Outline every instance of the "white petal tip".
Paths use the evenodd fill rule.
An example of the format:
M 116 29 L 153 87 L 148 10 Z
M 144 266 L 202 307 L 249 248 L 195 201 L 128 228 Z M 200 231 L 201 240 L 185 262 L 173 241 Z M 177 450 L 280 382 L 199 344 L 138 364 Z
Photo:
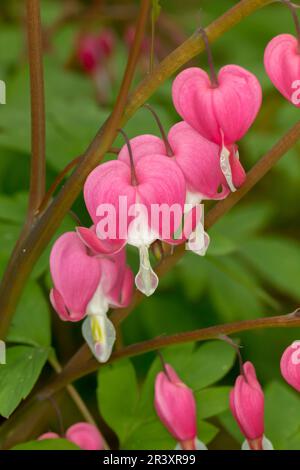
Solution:
M 84 321 L 82 325 L 82 332 L 83 336 L 95 358 L 101 363 L 104 363 L 108 361 L 112 353 L 113 348 L 116 338 L 116 332 L 114 326 L 110 320 L 104 315 L 94 315 L 92 316 L 88 316 Z

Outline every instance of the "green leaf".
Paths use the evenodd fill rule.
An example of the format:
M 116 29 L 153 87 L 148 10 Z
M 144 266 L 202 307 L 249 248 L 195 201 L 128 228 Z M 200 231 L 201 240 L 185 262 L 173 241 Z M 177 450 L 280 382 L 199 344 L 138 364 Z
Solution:
M 49 304 L 46 300 L 42 290 L 37 283 L 30 281 L 27 285 L 19 303 L 15 314 L 13 317 L 7 337 L 7 341 L 18 343 L 23 343 L 35 346 L 49 347 L 51 343 L 51 330 L 49 308 Z
M 261 274 L 265 279 L 282 292 L 291 296 L 297 300 L 300 300 L 300 286 L 299 282 L 300 276 L 300 244 L 292 240 L 277 237 L 265 237 L 250 240 L 241 246 L 243 255 Z
M 300 418 L 300 396 L 286 385 L 278 382 L 274 382 L 269 384 L 265 392 L 265 435 L 272 441 L 273 445 L 276 450 L 290 450 L 290 440 L 293 447 L 297 441 L 297 435 L 299 435 L 300 427 L 299 416 Z M 298 450 L 300 449 L 299 445 Z
M 255 283 L 253 277 L 251 289 L 249 282 L 251 278 L 250 272 L 245 285 L 245 278 L 247 271 L 243 265 L 238 260 L 231 258 L 223 257 L 218 259 L 202 260 L 206 263 L 209 279 L 209 289 L 213 304 L 218 312 L 222 322 L 226 322 L 257 317 L 261 316 L 261 305 L 258 294 L 255 290 Z
M 202 390 L 195 392 L 195 397 L 197 404 L 197 411 L 198 419 L 203 419 L 218 415 L 225 411 L 229 408 L 229 397 L 230 387 L 222 386 L 224 387 L 214 387 Z
M 221 256 L 228 255 L 234 253 L 237 249 L 237 245 L 233 240 L 221 233 L 216 229 L 210 231 L 210 233 L 211 241 L 209 246 L 208 253 L 211 256 Z
M 41 348 L 37 348 L 25 346 L 15 346 L 7 349 L 6 356 L 7 363 L 4 365 L 0 365 L 0 414 L 5 417 L 8 418 L 18 405 L 22 399 L 26 398 L 32 389 L 39 376 L 48 356 L 49 350 Z
M 46 439 L 39 441 L 31 441 L 19 444 L 9 450 L 81 450 L 78 446 L 71 442 L 66 439 Z
M 181 372 L 181 379 L 195 391 L 211 385 L 215 383 L 225 376 L 232 367 L 235 361 L 235 352 L 231 346 L 222 341 L 209 341 L 197 348 L 191 357 L 191 358 L 186 364 L 185 370 Z
M 269 203 L 261 202 L 258 204 L 242 204 L 236 207 L 220 220 L 219 220 L 217 225 L 209 230 L 213 241 L 214 240 L 215 232 L 221 233 L 225 236 L 240 243 L 240 242 L 261 230 L 267 225 L 274 212 L 274 208 Z
M 201 258 L 193 253 L 187 252 L 178 265 L 175 269 L 177 270 L 177 275 L 184 288 L 184 294 L 189 300 L 194 301 L 200 298 L 203 294 L 207 285 L 207 272 Z
M 219 429 L 214 425 L 205 421 L 198 421 L 197 425 L 198 427 L 198 438 L 203 442 L 206 444 L 209 444 L 219 432 Z
M 136 375 L 132 363 L 126 359 L 111 365 L 99 368 L 98 377 L 97 398 L 100 412 L 106 422 L 115 432 L 118 436 L 121 444 L 122 444 L 135 422 L 135 415 L 138 399 L 138 392 Z
M 229 433 L 239 444 L 243 443 L 245 439 L 240 430 L 230 410 L 225 411 L 225 412 L 218 416 L 218 420 L 220 421 L 222 425 Z
M 175 449 L 176 443 L 175 439 L 171 436 L 163 425 L 159 420 L 157 416 L 156 419 L 154 419 L 149 422 L 144 422 L 140 425 L 135 428 L 123 445 L 122 448 L 128 450 L 170 450 Z

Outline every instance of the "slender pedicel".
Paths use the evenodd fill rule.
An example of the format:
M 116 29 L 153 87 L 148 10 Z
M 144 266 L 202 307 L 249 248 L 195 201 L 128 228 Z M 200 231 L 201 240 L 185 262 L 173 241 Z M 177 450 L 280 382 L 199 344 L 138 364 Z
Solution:
M 128 150 L 130 160 L 131 174 L 131 182 L 133 186 L 137 186 L 138 184 L 137 178 L 135 170 L 134 162 L 131 145 L 130 146 L 130 141 L 127 135 L 124 130 L 120 128 L 118 131 L 123 137 L 126 143 Z
M 174 155 L 173 151 L 169 142 L 166 134 L 162 124 L 156 112 L 150 105 L 146 103 L 142 106 L 146 108 L 152 113 L 158 125 L 161 135 L 162 138 L 164 142 L 166 150 L 166 152 L 169 157 L 173 157 Z
M 296 9 L 297 8 L 299 8 L 299 6 L 297 6 L 290 1 L 291 0 L 281 0 L 281 2 L 285 4 L 288 7 L 291 12 L 295 26 L 298 42 L 298 51 L 300 54 L 300 24 Z
M 213 88 L 217 88 L 219 85 L 217 75 L 215 70 L 212 52 L 209 42 L 209 40 L 205 30 L 202 27 L 198 29 L 203 39 L 205 46 L 205 47 L 207 54 L 208 63 L 210 71 L 210 75 L 211 83 Z
M 243 362 L 242 356 L 240 350 L 242 346 L 241 346 L 234 342 L 231 338 L 226 335 L 220 333 L 219 338 L 222 340 L 226 342 L 232 347 L 233 347 L 237 354 L 239 362 L 240 374 L 244 376 L 246 379 Z

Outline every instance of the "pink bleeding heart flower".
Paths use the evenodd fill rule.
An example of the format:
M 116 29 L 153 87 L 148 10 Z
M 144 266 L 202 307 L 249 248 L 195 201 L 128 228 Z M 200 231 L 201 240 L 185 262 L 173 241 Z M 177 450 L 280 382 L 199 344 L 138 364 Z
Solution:
M 168 135 L 168 139 L 174 154 L 174 158 L 176 162 L 181 169 L 185 177 L 188 190 L 192 195 L 198 194 L 200 199 L 223 199 L 230 193 L 230 189 L 219 164 L 220 147 L 216 144 L 206 139 L 188 124 L 183 121 L 174 125 L 170 130 Z M 235 187 L 239 187 L 244 183 L 246 175 L 244 170 L 237 156 L 237 146 L 233 144 L 230 147 L 230 163 L 232 171 L 232 176 Z
M 274 85 L 285 98 L 297 107 L 300 107 L 300 58 L 299 43 L 297 38 L 290 34 L 280 34 L 272 39 L 266 47 L 264 55 L 264 63 L 267 74 Z
M 77 48 L 77 54 L 78 60 L 82 68 L 89 74 L 93 74 L 97 68 L 98 64 L 99 55 L 98 54 L 98 49 L 97 40 L 93 35 L 88 35 L 80 38 Z
M 158 279 L 150 265 L 148 249 L 151 243 L 162 237 L 163 225 L 162 217 L 152 217 L 153 210 L 164 205 L 168 208 L 175 206 L 180 210 L 182 215 L 186 189 L 183 175 L 175 163 L 159 155 L 151 155 L 139 160 L 134 167 L 130 164 L 118 160 L 105 163 L 93 170 L 87 179 L 84 188 L 84 196 L 87 209 L 96 227 L 97 236 L 120 241 L 138 247 L 140 255 L 140 269 L 136 277 L 136 286 L 146 295 L 151 295 L 157 287 Z M 169 231 L 171 235 L 175 232 L 176 223 L 175 218 L 170 217 Z
M 300 341 L 294 341 L 284 352 L 281 358 L 280 364 L 281 372 L 285 380 L 289 384 L 299 392 L 300 392 Z
M 133 278 L 132 273 L 126 264 L 126 257 L 124 249 L 116 255 L 106 256 L 95 256 L 75 232 L 67 232 L 56 241 L 52 249 L 50 257 L 50 269 L 54 285 L 50 295 L 51 304 L 63 321 L 78 321 L 87 317 L 82 327 L 84 336 L 93 353 L 100 362 L 106 362 L 111 353 L 115 339 L 115 329 L 106 314 L 110 306 L 115 307 L 124 307 L 128 305 L 132 296 Z M 118 287 L 118 293 L 115 292 Z
M 174 125 L 171 129 L 168 135 L 168 140 L 173 156 L 168 155 L 165 144 L 162 139 L 152 135 L 144 135 L 133 138 L 130 142 L 133 152 L 135 162 L 147 155 L 152 154 L 160 154 L 172 159 L 180 168 L 185 178 L 187 186 L 187 192 L 186 203 L 192 206 L 196 206 L 202 199 L 223 199 L 230 193 L 230 189 L 220 167 L 219 160 L 220 149 L 218 145 L 211 142 L 204 138 L 187 123 L 183 121 Z M 186 228 L 190 226 L 195 234 L 199 228 L 204 238 L 199 237 L 200 243 L 195 244 L 198 245 L 204 249 L 195 249 L 194 245 L 189 241 L 189 248 L 201 255 L 205 254 L 207 248 L 209 243 L 209 236 L 204 232 L 201 220 L 201 214 L 193 214 L 193 211 L 187 215 L 191 218 L 194 217 L 194 222 L 185 218 L 186 226 L 184 232 L 190 240 L 192 236 Z M 245 172 L 237 156 L 237 147 L 232 144 L 231 148 L 230 161 L 234 183 L 236 187 L 240 187 L 245 180 Z M 129 163 L 129 155 L 127 147 L 123 146 L 118 156 L 118 159 Z M 182 238 L 178 237 L 177 243 L 183 242 Z M 176 243 L 175 241 L 167 240 L 171 243 Z
M 187 189 L 183 220 L 179 231 L 176 232 L 176 237 L 168 238 L 164 238 L 164 241 L 173 245 L 178 245 L 188 240 L 187 248 L 201 255 L 205 254 L 209 244 L 209 236 L 204 232 L 203 223 L 203 211 L 199 204 L 201 198 L 197 192 L 196 196 L 188 185 Z M 146 156 L 157 154 L 164 158 L 168 158 L 174 161 L 183 173 L 183 176 L 186 176 L 180 165 L 178 164 L 179 158 L 179 153 L 173 153 L 171 148 L 167 149 L 163 140 L 151 134 L 137 136 L 129 141 L 132 150 L 134 162 L 136 163 Z M 123 146 L 118 155 L 118 159 L 130 165 L 130 156 L 127 146 Z M 172 156 L 168 153 L 172 152 Z M 182 154 L 180 160 L 183 159 Z
M 223 199 L 230 193 L 230 189 L 220 167 L 219 162 L 220 147 L 216 144 L 206 139 L 189 125 L 185 121 L 181 121 L 173 126 L 170 130 L 168 136 L 168 140 L 174 156 L 167 155 L 165 145 L 162 139 L 153 135 L 144 135 L 138 136 L 130 140 L 135 162 L 139 161 L 139 159 L 150 154 L 158 154 L 166 156 L 173 159 L 180 168 L 184 175 L 186 182 L 188 191 L 192 197 L 196 196 L 198 200 L 207 199 Z M 238 158 L 236 159 L 237 147 L 233 144 L 231 147 L 230 162 L 233 174 L 233 180 L 236 187 L 240 187 L 244 182 L 246 177 L 245 172 Z M 129 155 L 127 147 L 125 145 L 121 150 L 117 159 L 129 163 Z
M 88 73 L 92 75 L 102 66 L 105 60 L 110 57 L 113 51 L 115 43 L 115 39 L 113 33 L 107 29 L 102 31 L 98 35 L 88 34 L 80 37 L 78 42 L 77 49 L 77 54 L 78 60 L 82 68 Z
M 103 439 L 98 429 L 94 425 L 87 423 L 83 422 L 79 422 L 69 427 L 64 437 L 65 438 L 79 447 L 84 450 L 104 450 L 104 445 Z M 60 437 L 57 433 L 47 432 L 38 437 L 38 440 L 59 439 Z
M 232 180 L 232 170 L 229 163 L 230 151 L 231 146 L 241 139 L 252 124 L 260 108 L 262 99 L 262 91 L 258 79 L 251 73 L 238 65 L 228 65 L 221 68 L 218 75 L 218 86 L 213 86 L 207 73 L 202 69 L 195 67 L 189 68 L 181 72 L 173 82 L 172 93 L 174 106 L 181 117 L 204 137 L 217 144 L 221 147 L 220 158 L 221 169 L 232 192 L 236 189 Z
M 155 409 L 161 421 L 173 437 L 180 443 L 180 447 L 185 450 L 192 450 L 196 449 L 197 428 L 196 409 L 196 402 L 192 390 L 183 383 L 178 376 L 173 368 L 168 364 L 164 364 L 164 372 L 159 372 L 155 381 L 155 396 L 154 403 Z
M 264 395 L 261 387 L 257 379 L 255 369 L 251 362 L 247 361 L 243 366 L 243 373 L 237 377 L 234 388 L 230 391 L 230 405 L 231 411 L 240 428 L 241 431 L 246 438 L 251 449 L 256 450 L 262 450 L 262 443 L 264 435 Z

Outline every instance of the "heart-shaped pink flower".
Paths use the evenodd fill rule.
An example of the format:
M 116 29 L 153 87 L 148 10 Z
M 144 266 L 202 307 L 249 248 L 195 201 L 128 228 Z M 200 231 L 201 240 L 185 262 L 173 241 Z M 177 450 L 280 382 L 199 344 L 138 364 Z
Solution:
M 105 163 L 94 169 L 87 179 L 84 188 L 84 196 L 87 209 L 96 227 L 96 232 L 99 238 L 104 236 L 108 238 L 126 242 L 139 248 L 140 254 L 140 270 L 136 278 L 137 287 L 147 295 L 151 295 L 157 287 L 158 280 L 156 275 L 151 268 L 148 256 L 148 248 L 152 242 L 159 238 L 163 239 L 165 227 L 163 216 L 153 217 L 154 212 L 163 206 L 169 209 L 176 206 L 182 216 L 185 199 L 186 187 L 183 174 L 176 164 L 162 155 L 152 154 L 139 159 L 134 164 L 133 169 L 131 163 L 118 160 Z M 168 225 L 169 237 L 173 235 L 177 227 L 176 217 L 170 216 Z M 107 220 L 107 213 L 110 213 L 110 220 Z
M 174 105 L 180 116 L 203 136 L 207 139 L 221 146 L 227 146 L 237 142 L 244 136 L 253 122 L 260 108 L 262 99 L 262 92 L 260 84 L 255 75 L 240 66 L 234 65 L 226 65 L 220 69 L 218 76 L 218 87 L 213 87 L 207 73 L 202 69 L 195 67 L 185 69 L 173 81 L 172 94 Z
M 106 315 L 109 307 L 125 307 L 130 303 L 133 289 L 133 276 L 131 270 L 126 264 L 126 255 L 124 249 L 114 255 L 95 255 L 75 232 L 67 232 L 56 241 L 52 249 L 50 257 L 50 269 L 54 285 L 50 295 L 52 305 L 62 320 L 75 322 L 87 317 L 83 325 L 83 334 L 92 351 L 100 362 L 105 362 L 110 356 L 115 339 L 115 329 Z
M 300 108 L 300 53 L 299 44 L 297 38 L 290 34 L 280 34 L 272 39 L 266 47 L 264 55 L 264 63 L 267 74 L 274 85 L 285 98 L 296 106 Z

